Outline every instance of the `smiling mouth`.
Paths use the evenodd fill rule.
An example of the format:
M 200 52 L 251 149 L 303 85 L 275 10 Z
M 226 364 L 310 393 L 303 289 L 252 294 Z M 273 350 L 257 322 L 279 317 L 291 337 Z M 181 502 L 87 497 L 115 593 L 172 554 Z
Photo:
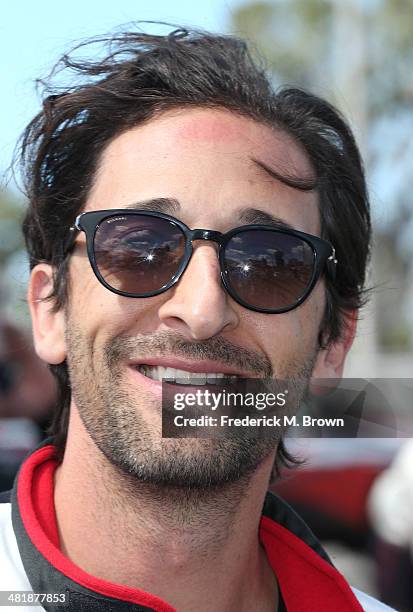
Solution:
M 220 384 L 225 381 L 228 382 L 233 382 L 242 378 L 238 376 L 220 372 L 192 372 L 176 368 L 160 366 L 153 366 L 141 364 L 135 368 L 145 376 L 155 381 L 163 382 L 161 381 L 173 382 L 182 385 L 195 386 L 215 384 Z

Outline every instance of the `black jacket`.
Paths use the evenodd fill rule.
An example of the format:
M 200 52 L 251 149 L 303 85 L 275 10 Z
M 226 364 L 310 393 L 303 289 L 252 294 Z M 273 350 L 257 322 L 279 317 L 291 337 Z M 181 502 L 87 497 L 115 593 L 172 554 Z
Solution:
M 65 598 L 65 603 L 44 600 L 42 605 L 45 610 L 68 612 L 111 612 L 120 611 L 141 612 L 146 611 L 171 612 L 175 609 L 166 602 L 155 596 L 140 590 L 108 582 L 87 574 L 63 555 L 59 548 L 59 540 L 53 500 L 53 474 L 58 463 L 55 454 L 55 448 L 47 442 L 30 455 L 23 464 L 11 492 L 0 495 L 0 538 L 0 591 L 32 591 L 36 593 L 53 593 Z M 353 591 L 344 578 L 334 567 L 318 541 L 306 525 L 286 503 L 272 494 L 268 494 L 265 500 L 260 527 L 260 538 L 278 581 L 281 598 L 280 612 L 283 608 L 289 612 L 317 612 L 384 611 L 390 609 L 362 593 Z M 27 612 L 37 609 L 27 607 Z

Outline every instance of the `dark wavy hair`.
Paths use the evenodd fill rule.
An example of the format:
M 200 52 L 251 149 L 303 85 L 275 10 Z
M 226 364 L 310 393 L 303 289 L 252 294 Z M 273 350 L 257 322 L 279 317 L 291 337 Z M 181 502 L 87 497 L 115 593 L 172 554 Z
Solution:
M 94 61 L 76 59 L 76 53 L 62 56 L 48 81 L 41 81 L 44 91 L 43 108 L 27 127 L 21 139 L 21 157 L 24 185 L 30 203 L 22 226 L 32 267 L 43 261 L 54 266 L 53 308 L 58 310 L 64 306 L 68 296 L 66 277 L 69 256 L 63 247 L 75 218 L 84 206 L 102 153 L 112 139 L 129 129 L 148 121 L 169 109 L 191 107 L 222 108 L 282 130 L 291 136 L 306 152 L 315 172 L 314 182 L 294 180 L 297 189 L 318 189 L 321 224 L 321 235 L 335 246 L 338 263 L 335 280 L 326 275 L 326 307 L 319 339 L 321 348 L 339 338 L 348 319 L 365 301 L 364 287 L 371 232 L 369 206 L 362 162 L 351 130 L 337 110 L 323 99 L 297 88 L 285 87 L 275 92 L 264 69 L 253 60 L 245 41 L 233 36 L 212 34 L 202 31 L 179 28 L 164 36 L 147 34 L 137 30 L 85 42 L 74 49 L 77 53 L 92 42 L 106 45 L 107 52 L 103 59 Z M 60 399 L 50 431 L 58 448 L 63 453 L 67 431 L 71 391 L 66 362 L 50 367 L 58 382 Z M 76 75 L 75 84 L 65 87 L 54 85 L 56 76 L 63 74 Z M 282 443 L 277 453 L 278 465 L 286 462 L 288 455 Z

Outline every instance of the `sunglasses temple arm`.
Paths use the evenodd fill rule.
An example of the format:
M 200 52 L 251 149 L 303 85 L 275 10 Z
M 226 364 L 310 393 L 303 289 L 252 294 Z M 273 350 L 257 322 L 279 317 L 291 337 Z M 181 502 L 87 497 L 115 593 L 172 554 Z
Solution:
M 75 240 L 77 236 L 80 232 L 81 231 L 74 223 L 69 229 L 69 231 L 65 239 L 63 240 L 62 245 L 62 254 L 64 258 L 72 249 L 74 245 Z
M 327 268 L 330 276 L 333 281 L 335 280 L 337 268 L 338 260 L 337 261 L 335 249 L 332 245 L 332 251 L 330 255 L 327 259 Z

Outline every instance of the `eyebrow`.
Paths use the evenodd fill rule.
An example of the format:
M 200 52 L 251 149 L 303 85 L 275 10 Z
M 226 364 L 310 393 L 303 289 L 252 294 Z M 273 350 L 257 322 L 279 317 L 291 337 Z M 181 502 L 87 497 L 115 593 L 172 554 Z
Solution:
M 312 191 L 318 187 L 318 181 L 316 177 L 310 176 L 306 176 L 300 177 L 296 175 L 288 174 L 282 174 L 270 167 L 266 164 L 260 160 L 251 157 L 251 160 L 273 178 L 290 187 L 302 191 Z
M 264 211 L 251 207 L 241 209 L 238 213 L 240 223 L 247 224 L 253 224 L 270 225 L 275 227 L 294 230 L 295 228 L 286 221 L 276 216 Z M 152 211 L 177 215 L 180 211 L 181 207 L 179 201 L 174 198 L 156 198 L 129 204 L 124 207 L 128 209 Z
M 241 223 L 249 224 L 253 224 L 270 225 L 279 228 L 295 230 L 295 229 L 291 224 L 284 220 L 271 214 L 266 212 L 259 209 L 251 208 L 243 208 L 239 213 L 239 218 Z
M 178 200 L 174 198 L 156 198 L 152 199 L 146 200 L 124 205 L 124 209 L 135 209 L 158 212 L 169 214 L 177 214 L 180 210 L 180 204 Z

